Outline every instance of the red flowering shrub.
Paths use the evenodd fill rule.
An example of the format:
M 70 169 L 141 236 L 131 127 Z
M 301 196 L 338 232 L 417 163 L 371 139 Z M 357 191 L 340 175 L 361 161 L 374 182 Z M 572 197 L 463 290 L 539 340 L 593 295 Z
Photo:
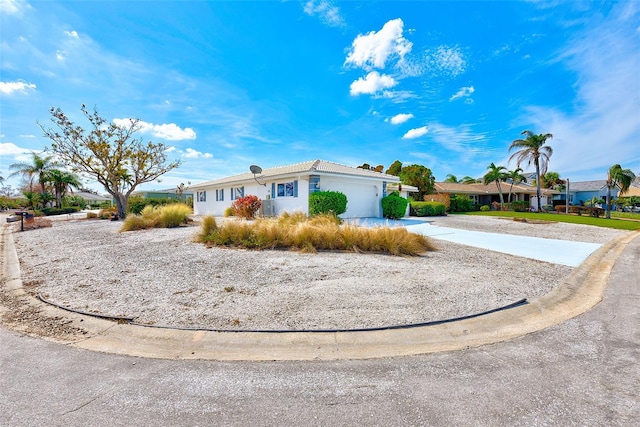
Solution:
M 237 216 L 242 218 L 249 219 L 254 218 L 261 206 L 261 201 L 257 196 L 253 195 L 249 195 L 238 199 L 233 202 L 232 207 L 232 212 L 233 216 Z

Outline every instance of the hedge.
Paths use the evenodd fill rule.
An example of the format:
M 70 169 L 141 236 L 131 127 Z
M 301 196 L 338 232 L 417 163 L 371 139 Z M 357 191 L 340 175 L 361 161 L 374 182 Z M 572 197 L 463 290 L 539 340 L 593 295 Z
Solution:
M 446 209 L 444 203 L 434 202 L 412 202 L 410 209 L 411 215 L 420 217 L 427 216 L 442 216 L 446 215 Z
M 385 197 L 381 200 L 383 215 L 386 218 L 395 219 L 399 219 L 405 216 L 408 200 L 400 196 L 398 191 L 394 191 Z

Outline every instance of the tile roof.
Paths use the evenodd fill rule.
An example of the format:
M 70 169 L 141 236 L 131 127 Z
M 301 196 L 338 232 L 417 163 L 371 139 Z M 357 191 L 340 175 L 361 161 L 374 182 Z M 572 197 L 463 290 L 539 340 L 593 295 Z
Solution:
M 260 179 L 284 177 L 299 174 L 331 174 L 357 176 L 361 177 L 383 179 L 390 182 L 399 182 L 399 178 L 395 176 L 369 170 L 352 167 L 322 160 L 313 160 L 305 162 L 265 169 L 256 177 Z M 250 172 L 245 173 L 205 182 L 193 185 L 189 188 L 194 189 L 218 185 L 236 183 L 254 179 L 254 175 Z
M 570 192 L 585 191 L 598 191 L 606 187 L 606 180 L 593 180 L 589 181 L 575 181 L 577 182 L 570 181 L 569 188 Z
M 434 186 L 437 193 L 468 194 L 480 195 L 489 194 L 497 194 L 499 193 L 497 185 L 495 182 L 485 185 L 480 183 L 466 184 L 442 182 L 436 182 Z M 514 184 L 513 186 L 512 193 L 529 194 L 536 194 L 536 187 L 525 185 L 518 185 Z M 511 187 L 511 183 L 502 183 L 501 186 L 503 194 L 508 194 Z M 542 189 L 542 194 L 561 194 L 557 190 Z

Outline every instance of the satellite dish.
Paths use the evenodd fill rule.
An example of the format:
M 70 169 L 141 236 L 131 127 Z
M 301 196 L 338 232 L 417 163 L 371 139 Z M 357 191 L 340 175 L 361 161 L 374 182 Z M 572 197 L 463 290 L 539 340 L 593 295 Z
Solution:
M 262 173 L 262 169 L 260 166 L 256 165 L 252 165 L 250 166 L 250 170 L 253 174 L 254 175 L 254 179 L 257 183 L 266 187 L 266 183 L 261 183 L 259 182 L 257 176 L 256 178 L 256 174 L 260 174 Z

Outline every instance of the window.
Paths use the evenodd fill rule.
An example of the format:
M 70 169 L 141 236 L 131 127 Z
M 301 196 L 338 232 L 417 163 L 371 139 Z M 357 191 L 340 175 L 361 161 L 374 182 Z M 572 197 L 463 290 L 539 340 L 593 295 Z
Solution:
M 224 201 L 224 189 L 216 189 L 216 201 Z
M 244 187 L 242 186 L 240 187 L 235 187 L 231 188 L 231 198 L 232 200 L 236 200 L 241 198 L 244 197 Z
M 199 202 L 206 202 L 206 191 L 198 191 L 197 193 L 196 200 Z
M 276 184 L 276 192 L 275 197 L 297 197 L 297 188 L 298 180 L 282 183 Z

